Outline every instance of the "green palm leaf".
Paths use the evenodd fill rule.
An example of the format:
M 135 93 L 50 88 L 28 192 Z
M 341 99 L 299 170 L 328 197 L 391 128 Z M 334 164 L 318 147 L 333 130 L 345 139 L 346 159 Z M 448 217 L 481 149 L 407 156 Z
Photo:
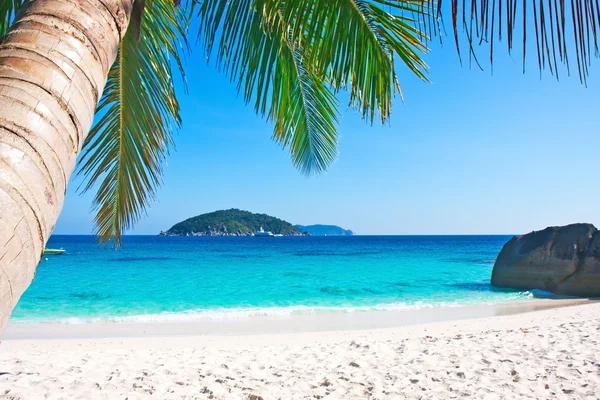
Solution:
M 216 63 L 238 86 L 246 102 L 254 101 L 255 111 L 275 122 L 274 139 L 290 150 L 294 164 L 305 173 L 324 170 L 335 159 L 338 135 L 336 129 L 338 106 L 334 94 L 342 88 L 350 93 L 350 105 L 370 121 L 374 121 L 376 110 L 380 113 L 382 122 L 389 116 L 393 96 L 400 91 L 393 59 L 398 56 L 420 79 L 425 79 L 425 65 L 419 54 L 426 51 L 421 33 L 404 14 L 421 11 L 413 2 L 399 3 L 384 1 L 369 2 L 360 0 L 241 0 L 233 2 L 225 0 L 207 0 L 200 6 L 200 36 L 209 57 L 216 47 Z
M 172 132 L 180 126 L 181 121 L 173 81 L 173 63 L 183 73 L 180 54 L 186 47 L 185 37 L 187 22 L 184 10 L 174 6 L 172 0 L 151 0 L 146 3 L 140 31 L 140 41 L 136 40 L 134 29 L 129 29 L 122 41 L 117 59 L 109 73 L 108 81 L 98 108 L 99 118 L 86 139 L 79 172 L 88 180 L 82 188 L 84 192 L 98 186 L 94 202 L 96 228 L 101 242 L 114 238 L 118 246 L 122 231 L 129 228 L 142 216 L 160 183 L 164 160 L 172 143 Z
M 14 18 L 16 13 L 24 2 L 24 0 L 2 0 L 0 3 L 0 43 L 6 33 L 12 22 Z
M 249 102 L 254 99 L 255 111 L 275 122 L 274 139 L 284 147 L 289 149 L 294 164 L 305 173 L 324 170 L 335 159 L 337 146 L 337 133 L 335 127 L 338 115 L 337 101 L 330 88 L 325 85 L 323 79 L 308 68 L 302 49 L 290 34 L 290 27 L 280 14 L 275 14 L 274 18 L 268 18 L 265 13 L 256 11 L 270 5 L 263 1 L 247 0 L 232 2 L 224 0 L 208 0 L 202 4 L 200 15 L 204 44 L 209 55 L 217 42 L 217 63 L 238 86 L 239 90 L 243 92 L 245 101 Z
M 400 85 L 397 76 L 396 56 L 402 61 L 403 65 L 421 79 L 427 80 L 425 73 L 427 67 L 420 54 L 426 53 L 425 38 L 421 30 L 424 26 L 419 19 L 413 20 L 413 16 L 424 18 L 426 14 L 423 3 L 410 0 L 400 1 L 378 0 L 311 0 L 307 1 L 285 1 L 279 8 L 292 28 L 294 37 L 306 50 L 307 62 L 331 83 L 336 92 L 344 88 L 350 95 L 350 106 L 360 111 L 364 118 L 372 122 L 378 112 L 382 123 L 390 116 L 392 97 L 397 93 L 401 95 Z
M 460 56 L 460 34 L 466 36 L 469 48 L 469 60 L 473 59 L 479 64 L 475 47 L 482 44 L 489 47 L 489 62 L 493 66 L 495 46 L 504 39 L 509 55 L 520 41 L 523 72 L 525 72 L 527 50 L 535 47 L 534 55 L 539 72 L 547 68 L 558 80 L 559 76 L 559 64 L 563 64 L 568 74 L 575 70 L 582 84 L 586 84 L 592 57 L 599 57 L 598 32 L 600 28 L 600 2 L 593 0 L 538 0 L 476 0 L 468 2 L 455 0 L 431 0 L 427 2 L 436 12 L 435 19 L 424 20 L 427 24 L 426 29 L 431 35 L 443 33 L 443 26 L 439 23 L 446 12 L 451 16 L 455 44 Z M 447 11 L 444 7 L 445 3 L 449 6 Z
M 274 138 L 277 142 L 290 149 L 294 165 L 304 173 L 309 174 L 314 171 L 324 171 L 335 158 L 337 154 L 337 145 L 338 137 L 336 127 L 338 119 L 338 103 L 333 93 L 315 73 L 309 70 L 301 48 L 290 36 L 285 35 L 286 24 L 280 19 L 277 28 L 272 27 L 273 35 L 283 37 L 285 45 L 280 52 L 275 69 L 271 101 L 272 105 L 270 113 L 275 122 Z

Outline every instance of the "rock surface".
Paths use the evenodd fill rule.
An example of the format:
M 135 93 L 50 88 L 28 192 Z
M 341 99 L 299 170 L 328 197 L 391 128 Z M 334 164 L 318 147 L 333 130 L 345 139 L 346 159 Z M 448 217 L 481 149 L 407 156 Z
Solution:
M 551 227 L 524 235 L 514 237 L 504 245 L 494 265 L 491 280 L 492 285 L 500 287 L 510 287 L 527 290 L 534 289 L 539 289 L 562 295 L 589 297 L 600 296 L 600 232 L 592 224 L 573 224 L 568 226 L 558 227 Z

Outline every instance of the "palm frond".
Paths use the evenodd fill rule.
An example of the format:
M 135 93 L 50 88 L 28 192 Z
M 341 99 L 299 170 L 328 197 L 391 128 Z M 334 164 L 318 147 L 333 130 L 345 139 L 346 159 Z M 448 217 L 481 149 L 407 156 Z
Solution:
M 374 121 L 376 110 L 380 113 L 383 122 L 389 115 L 392 98 L 399 89 L 394 60 L 397 56 L 421 78 L 425 79 L 425 65 L 418 53 L 426 51 L 420 33 L 404 15 L 404 11 L 418 9 L 412 3 L 399 5 L 385 1 L 370 2 L 359 0 L 241 0 L 237 1 L 217 0 L 205 0 L 199 9 L 200 29 L 199 35 L 209 57 L 216 52 L 216 63 L 238 87 L 247 103 L 253 102 L 256 112 L 275 122 L 274 139 L 290 150 L 294 164 L 305 173 L 322 171 L 335 159 L 338 135 L 336 129 L 338 109 L 335 93 L 346 89 L 350 95 L 350 105 L 361 112 L 369 121 Z
M 350 105 L 361 112 L 368 121 L 373 122 L 378 112 L 382 123 L 390 116 L 392 98 L 397 93 L 401 95 L 401 90 L 397 74 L 396 57 L 420 79 L 426 80 L 426 65 L 420 55 L 428 51 L 424 43 L 425 38 L 419 27 L 424 25 L 416 17 L 422 17 L 423 11 L 421 2 L 410 0 L 400 1 L 378 0 L 312 0 L 308 1 L 286 1 L 279 7 L 292 29 L 295 38 L 306 50 L 308 63 L 329 81 L 336 91 L 345 90 L 350 94 Z
M 338 119 L 338 102 L 333 93 L 317 75 L 307 66 L 301 47 L 295 43 L 289 33 L 289 28 L 281 18 L 276 23 L 279 27 L 272 27 L 273 35 L 284 38 L 285 45 L 280 53 L 275 70 L 271 101 L 272 105 L 270 113 L 275 121 L 274 137 L 277 142 L 290 149 L 294 165 L 304 173 L 308 174 L 318 171 L 324 171 L 336 157 L 338 137 L 336 126 Z M 288 36 L 284 33 L 288 29 Z
M 174 87 L 173 69 L 177 67 L 183 76 L 181 57 L 187 48 L 185 37 L 187 27 L 185 11 L 174 6 L 173 0 L 152 0 L 145 3 L 139 42 L 133 29 L 129 29 L 122 41 L 117 59 L 109 73 L 108 81 L 98 108 L 99 118 L 86 139 L 79 172 L 87 181 L 81 188 L 84 192 L 98 186 L 93 207 L 95 211 L 96 232 L 102 242 L 113 238 L 119 246 L 122 232 L 130 227 L 142 216 L 161 181 L 164 159 L 172 145 L 172 132 L 181 124 L 180 111 Z
M 245 0 L 230 2 L 223 0 L 210 0 L 203 3 L 200 13 L 204 44 L 209 54 L 217 42 L 217 64 L 238 86 L 238 90 L 242 91 L 246 102 L 254 101 L 255 111 L 275 122 L 273 138 L 290 152 L 294 165 L 306 174 L 324 170 L 336 158 L 337 138 L 336 126 L 338 115 L 338 105 L 334 95 L 321 78 L 307 68 L 301 47 L 291 38 L 289 26 L 278 14 L 270 20 L 262 11 L 267 4 L 263 1 Z
M 25 0 L 2 0 L 0 3 L 0 42 L 1 42 L 12 22 L 16 14 Z
M 600 8 L 598 0 L 474 0 L 460 3 L 456 0 L 423 0 L 436 11 L 436 20 L 429 19 L 426 29 L 430 34 L 441 34 L 443 29 L 441 24 L 445 10 L 443 5 L 449 3 L 456 48 L 460 54 L 459 38 L 461 31 L 465 34 L 469 47 L 469 59 L 473 58 L 478 62 L 475 47 L 482 44 L 489 45 L 489 61 L 493 66 L 495 42 L 505 39 L 508 52 L 511 53 L 517 40 L 521 42 L 521 54 L 524 73 L 528 46 L 535 46 L 535 55 L 540 72 L 547 68 L 558 80 L 559 76 L 559 64 L 563 64 L 568 74 L 575 70 L 581 82 L 586 85 L 592 57 L 599 57 L 598 34 L 600 27 Z

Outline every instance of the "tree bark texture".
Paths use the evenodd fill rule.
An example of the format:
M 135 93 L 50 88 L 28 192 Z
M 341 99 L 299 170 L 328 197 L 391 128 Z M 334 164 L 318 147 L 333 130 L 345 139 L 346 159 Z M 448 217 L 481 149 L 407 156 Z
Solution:
M 92 125 L 96 107 L 102 93 L 108 74 L 128 25 L 133 0 L 34 0 L 24 5 L 0 47 L 0 333 L 4 330 L 12 311 L 22 294 L 32 281 L 47 240 L 52 232 L 63 205 L 66 188 L 84 139 Z

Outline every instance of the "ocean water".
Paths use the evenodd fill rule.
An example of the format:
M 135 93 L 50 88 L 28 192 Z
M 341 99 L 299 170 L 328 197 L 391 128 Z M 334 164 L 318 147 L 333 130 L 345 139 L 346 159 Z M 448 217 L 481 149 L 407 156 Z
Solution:
M 529 299 L 528 292 L 493 289 L 489 283 L 494 260 L 509 236 L 385 236 L 257 238 L 253 237 L 185 237 L 126 236 L 121 250 L 101 249 L 93 236 L 52 236 L 47 247 L 67 249 L 67 254 L 58 256 L 44 256 L 33 283 L 23 296 L 13 314 L 13 322 L 47 322 L 80 323 L 102 320 L 113 321 L 172 321 L 202 318 L 236 318 L 257 315 L 288 315 L 297 313 L 342 312 L 496 303 Z

